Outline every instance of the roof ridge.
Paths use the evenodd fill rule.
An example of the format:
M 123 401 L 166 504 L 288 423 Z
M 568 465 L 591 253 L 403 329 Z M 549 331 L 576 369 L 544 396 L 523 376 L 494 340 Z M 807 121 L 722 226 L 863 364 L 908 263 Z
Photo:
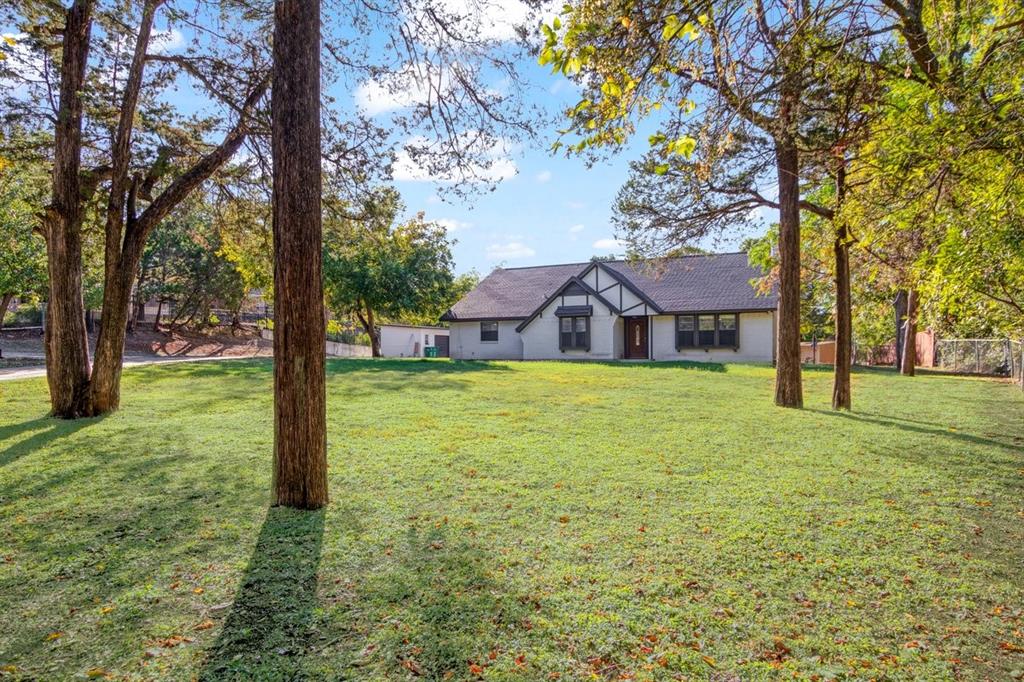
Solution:
M 589 265 L 593 263 L 626 263 L 631 262 L 627 259 L 614 259 L 612 260 L 594 260 L 578 262 L 558 263 L 536 265 L 530 266 L 498 267 L 494 269 L 506 271 L 532 269 Z M 746 255 L 748 252 L 741 250 L 724 252 L 685 254 L 674 256 L 661 256 L 648 259 L 639 259 L 642 260 L 678 260 L 686 258 L 723 256 L 738 255 Z

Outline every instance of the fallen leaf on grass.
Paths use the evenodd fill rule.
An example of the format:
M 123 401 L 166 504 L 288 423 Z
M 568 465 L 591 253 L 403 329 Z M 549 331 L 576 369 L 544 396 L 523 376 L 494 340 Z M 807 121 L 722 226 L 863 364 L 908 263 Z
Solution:
M 714 658 L 710 656 L 704 655 L 700 657 L 708 666 L 712 667 L 716 667 L 716 662 Z
M 211 628 L 216 624 L 211 620 L 205 620 L 198 624 L 193 629 L 199 631 L 206 630 Z
M 53 641 L 63 636 L 63 632 L 58 631 L 56 632 L 52 632 L 46 636 L 46 641 Z
M 87 678 L 102 678 L 109 679 L 113 677 L 113 675 L 107 671 L 100 668 L 91 668 L 86 673 Z

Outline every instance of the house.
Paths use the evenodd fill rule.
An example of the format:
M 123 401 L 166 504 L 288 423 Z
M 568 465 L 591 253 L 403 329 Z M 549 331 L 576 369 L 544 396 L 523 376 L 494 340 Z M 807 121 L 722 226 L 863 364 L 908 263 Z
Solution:
M 775 353 L 777 295 L 757 293 L 752 283 L 762 272 L 749 264 L 745 253 L 681 256 L 649 263 L 606 261 L 533 267 L 496 269 L 441 317 L 450 327 L 450 356 L 456 359 L 621 359 L 774 362 Z
M 424 357 L 426 347 L 433 346 L 438 347 L 438 357 L 449 357 L 449 329 L 443 327 L 395 324 L 381 324 L 378 328 L 380 336 L 381 356 L 394 358 L 407 357 Z

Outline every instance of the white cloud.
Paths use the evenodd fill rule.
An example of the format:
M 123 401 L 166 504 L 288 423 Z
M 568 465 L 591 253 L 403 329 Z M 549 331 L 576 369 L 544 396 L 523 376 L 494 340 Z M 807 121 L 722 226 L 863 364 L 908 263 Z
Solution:
M 510 241 L 505 243 L 498 243 L 492 244 L 486 247 L 486 257 L 492 261 L 512 260 L 532 257 L 536 254 L 535 250 L 519 241 Z
M 428 142 L 424 137 L 411 137 L 396 155 L 392 170 L 392 178 L 397 181 L 455 183 L 453 182 L 493 183 L 514 177 L 518 171 L 516 164 L 509 156 L 515 148 L 505 139 L 492 137 L 476 132 L 467 132 L 459 135 L 452 145 L 440 145 Z M 445 158 L 458 154 L 476 158 L 457 165 L 447 162 Z
M 610 238 L 603 238 L 594 242 L 592 246 L 595 249 L 610 251 L 619 251 L 625 249 L 625 244 L 618 239 Z
M 551 180 L 552 176 L 552 172 L 549 170 L 545 170 L 538 173 L 535 177 L 536 181 L 540 183 L 545 183 Z
M 574 210 L 581 210 L 587 207 L 584 202 L 574 201 L 567 201 L 565 205 L 568 208 Z
M 452 233 L 458 231 L 468 229 L 474 225 L 470 222 L 462 221 L 450 218 L 443 218 L 432 221 L 445 228 L 448 233 Z
M 575 224 L 569 228 L 569 233 L 576 234 L 581 232 L 585 229 L 583 224 Z
M 516 40 L 519 35 L 518 28 L 525 28 L 529 34 L 535 34 L 538 23 L 543 20 L 549 23 L 554 16 L 555 3 L 548 1 L 538 9 L 531 8 L 530 4 L 521 0 L 416 0 L 412 8 L 408 27 L 415 35 L 417 26 L 431 27 L 433 22 L 427 13 L 428 9 L 448 25 L 446 30 L 453 30 L 460 36 L 480 41 L 506 42 Z M 422 42 L 429 43 L 431 39 L 429 35 L 417 36 Z
M 364 113 L 371 116 L 391 111 L 409 108 L 436 100 L 451 88 L 451 80 L 448 74 L 425 62 L 415 62 L 406 65 L 396 72 L 384 75 L 377 79 L 363 81 L 357 87 L 354 93 L 355 105 Z
M 3 33 L 0 37 L 0 50 L 4 58 L 2 64 L 3 70 L 13 72 L 16 76 L 9 78 L 0 77 L 0 87 L 13 89 L 19 96 L 25 94 L 27 82 L 42 82 L 45 68 L 45 62 L 43 56 L 38 52 L 32 50 L 27 43 L 28 35 L 24 33 Z
M 166 30 L 157 30 L 152 33 L 150 43 L 150 50 L 155 53 L 161 54 L 173 51 L 182 47 L 185 45 L 185 39 L 182 33 L 178 29 L 170 28 Z

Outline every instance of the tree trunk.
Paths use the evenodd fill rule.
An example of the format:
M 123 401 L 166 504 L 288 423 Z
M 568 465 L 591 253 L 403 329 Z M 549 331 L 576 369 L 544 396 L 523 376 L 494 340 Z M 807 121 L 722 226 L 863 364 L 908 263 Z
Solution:
M 800 357 L 800 260 L 799 159 L 796 144 L 789 127 L 792 109 L 796 104 L 795 94 L 784 92 L 780 106 L 780 123 L 783 129 L 776 136 L 775 148 L 780 212 L 779 235 L 779 277 L 778 340 L 775 401 L 778 406 L 799 408 L 803 406 Z
M 154 332 L 159 332 L 163 305 L 164 302 L 162 298 L 158 298 L 158 306 L 152 328 Z
M 82 102 L 79 95 L 83 87 L 88 56 L 92 23 L 92 0 L 76 0 L 67 11 L 63 36 L 59 109 L 55 128 L 52 203 L 46 211 L 42 227 L 47 246 L 47 263 L 49 283 L 49 297 L 45 328 L 45 351 L 52 412 L 57 417 L 76 418 L 88 413 L 89 354 L 82 289 L 82 256 L 81 229 L 84 215 L 81 197 Z
M 849 233 L 845 222 L 839 222 L 835 229 L 834 253 L 835 261 L 834 277 L 836 298 L 835 307 L 835 344 L 834 379 L 832 402 L 833 409 L 852 410 L 851 375 L 852 351 L 852 313 L 849 250 Z M 835 214 L 839 216 L 846 193 L 845 160 L 840 156 L 836 173 L 836 195 Z
M 130 308 L 131 285 L 134 278 L 131 271 L 119 267 L 107 281 L 103 292 L 103 314 L 97 339 L 92 379 L 90 383 L 90 411 L 94 416 L 118 409 L 120 396 L 120 383 L 124 345 Z
M 306 509 L 318 509 L 328 503 L 326 440 L 325 377 L 325 330 L 323 309 L 322 262 L 320 108 L 320 0 L 277 0 L 275 6 L 272 105 L 273 211 L 275 318 L 274 339 L 275 433 L 273 484 L 275 504 Z
M 367 308 L 366 326 L 366 330 L 371 342 L 371 351 L 372 357 L 377 358 L 382 357 L 380 337 L 375 322 L 375 316 L 372 309 Z
M 11 301 L 13 300 L 14 294 L 12 293 L 4 293 L 0 299 L 0 330 L 2 330 L 4 325 L 4 319 L 9 309 Z
M 914 377 L 916 361 L 916 341 L 918 306 L 918 294 L 915 288 L 911 288 L 908 293 L 907 300 L 907 314 L 903 334 L 903 351 L 901 367 L 901 374 Z

